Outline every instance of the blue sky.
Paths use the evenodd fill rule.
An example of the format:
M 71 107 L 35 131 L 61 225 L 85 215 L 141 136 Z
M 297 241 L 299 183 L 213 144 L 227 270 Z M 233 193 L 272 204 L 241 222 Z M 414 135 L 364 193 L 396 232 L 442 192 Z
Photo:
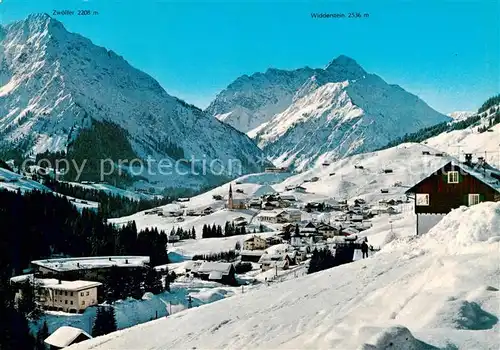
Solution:
M 96 44 L 111 49 L 126 58 L 131 64 L 155 77 L 169 93 L 201 107 L 206 107 L 216 94 L 239 76 L 265 70 L 270 67 L 289 69 L 305 66 L 322 67 L 338 55 L 344 54 L 357 60 L 367 71 L 378 74 L 388 82 L 400 85 L 407 90 L 418 95 L 440 112 L 446 113 L 456 110 L 475 110 L 487 98 L 500 91 L 500 4 L 498 0 L 460 1 L 273 1 L 174 1 L 152 0 L 122 1 L 100 0 L 0 0 L 0 23 L 5 24 L 25 17 L 30 13 L 85 9 L 100 12 L 93 16 L 56 16 L 70 31 L 77 32 L 89 38 Z M 311 12 L 344 13 L 353 12 L 368 13 L 370 18 L 354 19 L 311 19 Z

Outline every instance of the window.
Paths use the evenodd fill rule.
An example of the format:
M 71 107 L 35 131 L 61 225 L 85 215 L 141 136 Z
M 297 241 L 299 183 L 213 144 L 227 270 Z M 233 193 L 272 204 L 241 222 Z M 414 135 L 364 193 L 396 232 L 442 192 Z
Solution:
M 447 173 L 448 177 L 448 183 L 459 183 L 459 172 L 457 171 L 451 171 Z
M 82 306 L 85 306 L 85 301 L 82 301 Z
M 479 203 L 480 203 L 480 195 L 478 194 L 469 194 L 468 197 L 468 205 L 470 206 L 475 205 Z
M 67 291 L 63 292 L 66 293 L 63 295 L 67 296 L 68 295 Z
M 68 304 L 68 300 L 65 300 L 65 304 Z
M 73 292 L 70 292 L 70 296 L 73 296 Z
M 82 292 L 81 291 L 80 296 L 84 296 L 84 292 Z
M 89 296 L 89 291 L 87 291 L 86 294 L 86 296 Z
M 429 206 L 429 194 L 417 193 L 416 196 L 416 205 L 419 206 Z
M 70 301 L 70 304 L 73 305 L 73 301 Z

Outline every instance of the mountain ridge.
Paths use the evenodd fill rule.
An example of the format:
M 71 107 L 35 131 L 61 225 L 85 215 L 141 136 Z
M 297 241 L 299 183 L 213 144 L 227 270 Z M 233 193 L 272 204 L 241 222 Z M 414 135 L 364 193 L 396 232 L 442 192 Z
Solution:
M 255 140 L 277 166 L 288 166 L 301 170 L 324 158 L 333 160 L 357 153 L 373 150 L 400 136 L 443 121 L 450 120 L 447 116 L 435 111 L 417 96 L 408 92 L 398 85 L 389 84 L 377 75 L 367 72 L 353 59 L 345 55 L 341 55 L 328 63 L 325 68 L 302 68 L 291 71 L 269 70 L 264 73 L 256 73 L 247 80 L 247 84 L 231 84 L 219 94 L 206 110 L 211 115 L 245 132 Z M 360 123 L 353 123 L 352 116 L 340 115 L 336 109 L 340 108 L 347 113 L 352 113 L 351 109 L 345 108 L 347 103 L 359 109 L 358 113 L 361 118 Z M 328 86 L 333 89 L 332 84 L 342 84 L 344 93 L 332 93 L 331 89 L 322 87 Z M 296 84 L 291 84 L 286 80 L 278 78 L 283 75 L 294 76 Z M 270 91 L 270 98 L 263 96 L 262 91 Z M 269 108 L 272 105 L 281 108 Z M 248 129 L 252 125 L 257 125 L 252 129 Z
M 124 58 L 113 51 L 93 44 L 91 40 L 79 34 L 68 32 L 62 23 L 46 14 L 34 14 L 23 20 L 2 26 L 3 38 L 0 42 L 0 92 L 0 131 L 4 149 L 22 146 L 22 150 L 25 155 L 65 150 L 81 130 L 91 127 L 92 119 L 112 121 L 127 130 L 130 142 L 137 155 L 144 159 L 149 156 L 158 159 L 169 157 L 157 149 L 163 140 L 167 139 L 182 148 L 187 158 L 219 160 L 224 164 L 232 159 L 241 160 L 243 172 L 255 171 L 261 168 L 262 153 L 247 136 L 231 127 L 212 118 L 198 108 L 168 94 L 154 78 L 129 64 Z

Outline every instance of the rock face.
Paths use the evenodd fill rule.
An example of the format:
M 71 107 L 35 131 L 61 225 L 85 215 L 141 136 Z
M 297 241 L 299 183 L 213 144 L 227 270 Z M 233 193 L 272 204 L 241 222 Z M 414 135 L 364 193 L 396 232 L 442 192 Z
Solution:
M 131 66 L 126 60 L 112 51 L 99 47 L 80 35 L 68 32 L 61 23 L 45 14 L 38 14 L 0 28 L 0 145 L 2 149 L 18 147 L 26 154 L 66 150 L 69 144 L 77 138 L 81 130 L 90 127 L 93 121 L 109 121 L 123 129 L 135 153 L 141 157 L 151 156 L 157 159 L 169 156 L 164 150 L 166 142 L 184 154 L 185 158 L 202 158 L 208 161 L 219 159 L 224 163 L 232 159 L 240 160 L 243 165 L 243 172 L 251 172 L 260 169 L 259 159 L 262 153 L 246 135 L 204 113 L 199 109 L 167 93 L 154 78 Z
M 257 73 L 250 77 L 239 78 L 225 90 L 221 92 L 206 111 L 211 114 L 240 130 L 248 133 L 277 165 L 303 169 L 323 160 L 333 160 L 357 153 L 371 151 L 386 144 L 394 138 L 449 119 L 431 108 L 416 96 L 409 93 L 397 85 L 390 85 L 376 75 L 367 73 L 357 62 L 346 56 L 339 56 L 327 65 L 326 69 L 315 69 L 305 68 L 293 71 L 268 70 L 265 74 Z

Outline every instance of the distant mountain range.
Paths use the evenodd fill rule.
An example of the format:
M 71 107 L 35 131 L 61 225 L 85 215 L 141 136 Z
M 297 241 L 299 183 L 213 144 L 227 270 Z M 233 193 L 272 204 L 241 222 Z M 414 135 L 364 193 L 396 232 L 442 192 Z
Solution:
M 330 62 L 325 69 L 314 69 L 307 67 L 291 71 L 270 69 L 263 73 L 240 77 L 219 94 L 205 111 L 211 115 L 251 136 L 273 161 L 276 165 L 293 167 L 300 170 L 319 162 L 330 161 L 361 152 L 372 151 L 405 134 L 451 119 L 428 106 L 425 102 L 396 85 L 388 84 L 377 75 L 368 73 L 353 59 L 342 55 Z
M 24 20 L 0 27 L 0 149 L 4 154 L 16 149 L 21 156 L 38 154 L 44 152 L 66 151 L 70 154 L 77 146 L 83 129 L 98 134 L 85 139 L 97 141 L 99 147 L 93 142 L 87 142 L 88 152 L 104 156 L 96 152 L 109 152 L 114 148 L 113 158 L 136 156 L 142 158 L 149 156 L 157 159 L 169 157 L 173 160 L 184 157 L 210 160 L 219 159 L 224 163 L 232 159 L 240 159 L 245 173 L 259 171 L 262 166 L 259 162 L 262 152 L 248 136 L 230 126 L 208 115 L 198 108 L 168 94 L 155 79 L 130 65 L 124 58 L 109 50 L 95 45 L 88 39 L 80 35 L 68 32 L 60 22 L 45 14 L 35 14 Z M 112 147 L 116 137 L 120 139 L 117 147 Z M 177 185 L 166 178 L 161 178 L 172 186 Z M 181 178 L 182 186 L 190 181 Z

